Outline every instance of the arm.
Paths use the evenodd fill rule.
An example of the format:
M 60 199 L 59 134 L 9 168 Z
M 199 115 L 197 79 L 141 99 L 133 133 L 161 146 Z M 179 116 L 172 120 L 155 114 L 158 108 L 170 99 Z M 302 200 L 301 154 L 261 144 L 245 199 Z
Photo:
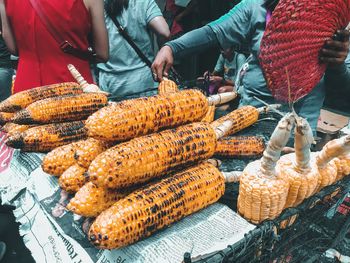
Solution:
M 104 4 L 103 0 L 83 0 L 88 9 L 90 13 L 92 22 L 93 47 L 96 53 L 97 62 L 104 62 L 108 61 L 109 55 L 108 35 L 105 23 L 104 14 Z
M 170 36 L 170 31 L 168 25 L 165 20 L 163 16 L 157 16 L 150 21 L 148 25 L 151 30 L 156 34 L 160 42 L 163 43 L 168 40 L 169 40 Z
M 333 40 L 327 41 L 325 46 L 322 50 L 320 60 L 329 64 L 326 71 L 325 78 L 326 85 L 330 87 L 334 86 L 338 86 L 343 87 L 350 91 L 350 63 L 349 42 L 350 32 L 346 30 L 342 30 L 338 31 L 338 36 L 340 36 L 340 40 Z
M 162 80 L 163 76 L 167 74 L 173 63 L 174 56 L 179 58 L 201 52 L 211 47 L 214 47 L 219 45 L 223 48 L 228 48 L 234 46 L 239 46 L 243 43 L 245 43 L 250 33 L 251 25 L 250 21 L 252 12 L 254 8 L 255 0 L 243 0 L 240 4 L 236 5 L 230 12 L 222 17 L 206 26 L 189 32 L 181 37 L 166 44 L 158 53 L 152 66 L 152 70 L 159 80 Z
M 18 52 L 17 49 L 16 41 L 12 30 L 10 22 L 7 16 L 5 7 L 4 0 L 0 0 L 0 12 L 1 22 L 2 32 L 1 32 L 8 49 L 13 55 L 17 55 Z

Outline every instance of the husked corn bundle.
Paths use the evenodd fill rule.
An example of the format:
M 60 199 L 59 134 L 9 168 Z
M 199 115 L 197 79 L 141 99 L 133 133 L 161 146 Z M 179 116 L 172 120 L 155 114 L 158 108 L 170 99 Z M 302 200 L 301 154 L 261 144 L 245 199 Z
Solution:
M 255 123 L 258 120 L 259 116 L 259 109 L 256 108 L 252 106 L 244 106 L 212 122 L 213 127 L 216 127 L 224 122 L 228 120 L 232 120 L 234 124 L 231 130 L 228 135 L 231 135 L 248 127 Z
M 244 170 L 240 180 L 239 195 L 237 205 L 239 213 L 245 218 L 250 221 L 257 224 L 267 219 L 274 219 L 281 213 L 285 205 L 289 188 L 288 181 L 283 179 L 276 171 L 275 167 L 281 153 L 282 149 L 286 144 L 290 136 L 291 131 L 294 122 L 294 118 L 293 114 L 288 114 L 281 119 L 273 133 L 261 160 L 259 160 L 249 163 Z
M 1 129 L 1 131 L 5 132 L 10 136 L 14 135 L 16 133 L 24 132 L 26 130 L 32 127 L 35 127 L 32 125 L 19 125 L 11 122 L 7 122 Z
M 202 122 L 206 122 L 210 123 L 214 121 L 215 113 L 215 106 L 209 106 L 208 110 L 206 114 L 202 120 L 201 120 Z
M 14 123 L 21 124 L 43 124 L 61 122 L 80 120 L 84 120 L 90 115 L 99 109 L 107 105 L 107 95 L 100 93 L 84 93 L 77 95 L 69 95 L 50 98 L 41 100 L 33 103 L 26 108 L 16 113 L 12 120 Z
M 339 156 L 339 157 L 334 159 L 334 162 L 337 168 L 337 177 L 336 179 L 337 181 L 343 179 L 345 176 L 350 175 L 350 156 L 349 154 L 344 156 Z
M 175 175 L 136 191 L 118 201 L 108 209 L 100 214 L 92 225 L 89 232 L 89 238 L 92 243 L 99 248 L 111 249 L 124 247 L 150 235 L 159 230 L 164 228 L 181 219 L 202 209 L 215 202 L 224 194 L 225 186 L 225 178 L 216 167 L 208 163 L 204 163 L 186 170 Z
M 74 164 L 71 166 L 65 171 L 63 173 L 59 178 L 59 184 L 62 189 L 69 193 L 74 193 L 78 191 L 88 180 L 86 176 L 85 175 L 87 169 L 77 164 Z
M 312 130 L 307 121 L 307 120 L 300 117 L 296 117 L 297 123 L 295 130 L 295 145 L 294 143 L 295 153 L 282 156 L 280 160 L 278 161 L 276 169 L 278 174 L 289 183 L 289 189 L 287 198 L 285 208 L 296 206 L 315 193 L 319 183 L 319 174 L 316 169 L 312 169 L 310 161 L 310 149 L 313 142 L 313 137 Z
M 314 161 L 314 167 L 319 171 L 320 175 L 320 184 L 317 190 L 321 190 L 324 187 L 332 184 L 336 182 L 338 177 L 341 177 L 341 175 L 338 175 L 338 171 L 337 162 L 335 158 L 338 157 L 338 158 L 349 154 L 350 150 L 350 135 L 337 139 L 333 140 L 327 143 L 319 153 L 314 155 L 315 156 Z
M 6 143 L 9 147 L 20 149 L 23 151 L 32 152 L 47 152 L 53 150 L 54 148 L 87 138 L 86 129 L 83 121 L 74 121 L 76 122 L 59 123 L 37 126 L 29 129 L 21 133 L 17 133 L 14 135 L 9 137 Z
M 42 167 L 43 171 L 51 175 L 57 176 L 61 176 L 63 173 L 65 171 L 71 166 L 76 163 L 75 154 L 77 149 L 82 141 L 77 141 L 79 142 L 74 142 L 69 144 L 58 147 L 49 152 L 44 158 L 42 162 Z
M 4 125 L 5 123 L 10 122 L 15 113 L 4 112 L 0 112 L 0 125 Z
M 193 122 L 200 121 L 205 115 L 208 110 L 209 105 L 232 99 L 236 95 L 233 92 L 214 96 L 207 99 L 199 90 L 186 90 L 162 95 L 158 95 L 151 97 L 134 99 L 112 104 L 98 111 L 88 118 L 87 123 L 88 133 L 90 137 L 107 141 L 125 141 L 140 136 L 156 132 L 162 129 L 170 128 Z
M 97 187 L 93 183 L 89 182 L 79 189 L 73 198 L 72 198 L 66 208 L 76 214 L 86 217 L 97 217 L 101 213 L 110 207 L 115 203 L 124 197 L 128 195 L 131 191 L 125 190 L 112 190 L 101 187 Z
M 174 92 L 178 92 L 179 90 L 177 85 L 174 81 L 167 79 L 165 79 L 159 83 L 158 89 L 158 93 L 159 95 L 163 95 L 168 94 Z
M 83 90 L 77 83 L 71 82 L 64 83 L 60 83 L 31 89 L 16 93 L 0 103 L 0 112 L 14 112 L 18 111 L 39 100 L 59 96 L 65 95 L 82 94 Z
M 115 189 L 119 189 L 151 180 L 175 169 L 211 157 L 214 153 L 216 145 L 216 134 L 214 129 L 207 123 L 194 123 L 171 130 L 168 130 L 155 134 L 139 137 L 111 148 L 96 157 L 89 167 L 88 172 L 91 181 L 98 186 Z
M 218 140 L 217 145 L 215 152 L 215 155 L 220 156 L 234 158 L 253 158 L 260 157 L 265 149 L 265 145 L 264 141 L 262 137 L 252 136 L 238 136 L 236 137 L 228 137 Z
M 101 153 L 108 149 L 111 145 L 110 143 L 104 142 L 93 138 L 89 138 L 84 141 L 84 142 L 80 143 L 76 150 L 74 154 L 74 158 L 76 159 L 77 164 L 87 169 L 90 165 L 93 160 Z

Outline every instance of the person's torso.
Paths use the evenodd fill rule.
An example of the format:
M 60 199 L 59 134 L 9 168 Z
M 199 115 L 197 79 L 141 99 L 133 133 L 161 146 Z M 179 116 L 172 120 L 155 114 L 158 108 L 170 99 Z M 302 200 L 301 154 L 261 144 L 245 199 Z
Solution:
M 29 0 L 6 0 L 6 7 L 7 13 L 11 22 L 16 40 L 19 56 L 19 60 L 18 71 L 15 86 L 15 91 L 27 89 L 36 86 L 50 84 L 57 82 L 72 81 L 73 79 L 67 70 L 67 64 L 74 64 L 88 81 L 92 81 L 91 75 L 88 62 L 84 61 L 73 56 L 65 53 L 60 49 L 59 44 L 36 13 Z M 67 40 L 74 46 L 82 50 L 87 50 L 88 46 L 88 36 L 91 31 L 91 18 L 89 13 L 82 0 L 41 0 L 40 3 L 44 14 L 53 26 L 58 32 L 60 39 Z
M 106 15 L 106 23 L 109 39 L 110 54 L 108 63 L 98 64 L 99 69 L 109 73 L 122 74 L 126 72 L 131 72 L 147 66 L 141 59 L 135 51 L 129 44 L 123 36 L 118 32 L 117 28 L 111 19 Z M 152 39 L 148 28 L 145 10 L 147 1 L 130 0 L 128 8 L 119 16 L 117 17 L 118 21 L 123 28 L 125 28 L 128 34 L 138 47 L 146 56 L 149 60 L 153 61 L 154 57 Z
M 0 67 L 4 67 L 8 68 L 12 67 L 12 65 L 10 57 L 11 57 L 10 52 L 9 52 L 7 47 L 1 35 L 0 36 Z

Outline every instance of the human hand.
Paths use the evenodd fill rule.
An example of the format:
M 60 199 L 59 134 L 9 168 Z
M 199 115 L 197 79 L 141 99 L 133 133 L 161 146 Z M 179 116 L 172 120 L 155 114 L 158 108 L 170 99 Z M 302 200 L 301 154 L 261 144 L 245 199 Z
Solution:
M 219 94 L 222 93 L 235 91 L 235 90 L 234 86 L 223 86 L 219 88 L 218 91 Z
M 221 86 L 223 83 L 223 77 L 219 76 L 210 76 L 210 83 L 217 86 Z
M 169 46 L 165 46 L 160 49 L 153 63 L 151 69 L 152 67 L 153 76 L 155 80 L 161 81 L 163 80 L 163 76 L 167 77 L 170 69 L 173 65 L 174 58 L 173 57 L 172 49 Z
M 328 66 L 332 67 L 340 65 L 342 65 L 345 61 L 348 55 L 350 42 L 349 41 L 350 35 L 350 31 L 346 30 L 338 30 L 336 35 L 337 39 L 328 40 L 321 51 L 320 56 L 320 61 L 328 64 Z

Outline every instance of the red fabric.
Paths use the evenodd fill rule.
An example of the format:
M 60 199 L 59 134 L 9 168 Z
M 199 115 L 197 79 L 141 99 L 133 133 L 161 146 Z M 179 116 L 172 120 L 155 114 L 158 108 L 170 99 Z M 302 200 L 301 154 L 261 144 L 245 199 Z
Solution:
M 179 6 L 175 5 L 175 0 L 167 0 L 166 3 L 166 10 L 172 13 L 172 14 L 175 18 L 181 8 Z M 180 33 L 183 32 L 183 27 L 179 23 L 174 20 L 173 21 L 172 25 L 170 29 L 171 36 L 175 36 Z
M 43 24 L 28 0 L 5 0 L 7 14 L 10 20 L 16 39 L 19 56 L 19 64 L 14 89 L 14 93 L 39 86 L 62 82 L 75 81 L 67 69 L 67 64 L 73 64 L 81 73 L 86 80 L 90 83 L 93 81 L 88 62 L 62 52 L 58 44 Z M 87 50 L 88 46 L 88 35 L 91 30 L 91 20 L 90 15 L 82 0 L 41 0 L 41 4 L 45 13 L 52 23 L 59 26 L 57 28 L 60 32 L 63 38 L 69 41 L 75 46 L 83 50 Z

